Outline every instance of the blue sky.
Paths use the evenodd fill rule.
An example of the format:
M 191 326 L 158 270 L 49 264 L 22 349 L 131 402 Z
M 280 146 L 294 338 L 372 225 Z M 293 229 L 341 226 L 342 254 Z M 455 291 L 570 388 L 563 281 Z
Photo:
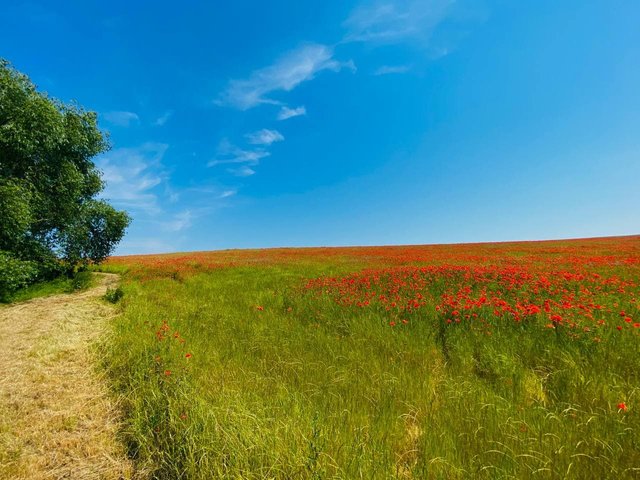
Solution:
M 173 2 L 157 1 L 0 2 L 0 54 L 32 78 L 39 88 L 65 101 L 74 100 L 99 114 L 101 127 L 110 134 L 113 149 L 97 160 L 109 185 L 103 195 L 132 214 L 133 222 L 117 253 L 137 253 L 280 246 L 413 244 L 578 237 L 640 233 L 640 3 L 629 1 L 350 0 L 294 1 Z

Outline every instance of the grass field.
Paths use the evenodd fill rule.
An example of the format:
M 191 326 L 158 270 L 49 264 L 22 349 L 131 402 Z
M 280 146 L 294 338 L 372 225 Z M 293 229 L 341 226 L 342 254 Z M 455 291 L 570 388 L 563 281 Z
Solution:
M 251 250 L 111 258 L 101 269 L 122 274 L 124 294 L 112 333 L 101 346 L 115 394 L 124 396 L 128 452 L 156 478 L 447 478 L 640 478 L 640 236 L 566 241 L 435 246 Z

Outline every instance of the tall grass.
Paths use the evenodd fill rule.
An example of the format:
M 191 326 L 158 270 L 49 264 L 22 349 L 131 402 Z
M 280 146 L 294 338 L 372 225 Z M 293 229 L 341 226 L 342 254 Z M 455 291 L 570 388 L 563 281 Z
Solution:
M 290 262 L 277 265 L 236 266 L 185 277 L 174 275 L 140 281 L 131 276 L 123 285 L 122 314 L 114 320 L 113 332 L 103 345 L 105 364 L 117 394 L 124 396 L 129 454 L 158 479 L 263 478 L 487 478 L 637 478 L 640 474 L 640 353 L 638 335 L 621 335 L 613 328 L 598 342 L 573 339 L 545 326 L 545 317 L 533 322 L 494 322 L 490 336 L 481 329 L 444 327 L 432 303 L 405 324 L 390 327 L 388 315 L 377 309 L 345 309 L 327 295 L 308 295 L 301 289 L 304 279 L 354 270 L 354 264 Z M 617 407 L 623 401 L 627 410 Z

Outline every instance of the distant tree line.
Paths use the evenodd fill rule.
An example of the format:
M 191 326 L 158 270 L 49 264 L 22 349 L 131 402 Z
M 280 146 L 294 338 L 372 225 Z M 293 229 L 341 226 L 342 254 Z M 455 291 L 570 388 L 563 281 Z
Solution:
M 100 173 L 92 159 L 110 148 L 108 140 L 98 127 L 96 113 L 87 111 L 77 104 L 65 104 L 38 91 L 28 77 L 14 69 L 6 60 L 0 59 L 0 299 L 33 282 L 49 279 L 85 268 L 90 263 L 103 261 L 121 240 L 130 221 L 126 212 L 117 210 L 96 196 L 105 188 Z

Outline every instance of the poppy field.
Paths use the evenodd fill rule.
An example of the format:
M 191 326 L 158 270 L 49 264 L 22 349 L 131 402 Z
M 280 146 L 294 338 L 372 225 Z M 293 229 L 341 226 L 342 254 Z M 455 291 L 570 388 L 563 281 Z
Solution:
M 313 479 L 460 478 L 640 478 L 640 236 L 558 241 L 413 246 L 239 250 L 110 258 L 100 269 L 122 274 L 122 295 L 110 335 L 100 344 L 104 369 L 123 408 L 126 426 L 122 434 L 130 455 L 151 478 L 308 478 Z

